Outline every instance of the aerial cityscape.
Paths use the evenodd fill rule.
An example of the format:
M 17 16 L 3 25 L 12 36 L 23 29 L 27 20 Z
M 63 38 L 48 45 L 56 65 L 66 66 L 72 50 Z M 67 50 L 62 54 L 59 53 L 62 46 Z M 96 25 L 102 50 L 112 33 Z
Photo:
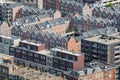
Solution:
M 0 80 L 120 80 L 120 0 L 0 0 Z

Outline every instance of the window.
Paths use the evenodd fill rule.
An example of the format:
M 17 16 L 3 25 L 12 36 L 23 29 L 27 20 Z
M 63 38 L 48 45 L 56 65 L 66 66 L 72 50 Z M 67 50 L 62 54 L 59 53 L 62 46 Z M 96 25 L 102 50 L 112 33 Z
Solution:
M 24 51 L 22 51 L 22 54 L 26 54 L 26 52 Z
M 60 62 L 56 59 L 54 59 L 54 62 L 56 63 Z
M 45 59 L 45 56 L 41 55 L 41 59 Z
M 14 51 L 14 48 L 10 48 L 10 51 Z
M 17 51 L 15 52 L 20 53 L 20 50 L 18 49 L 15 50 Z
M 28 53 L 28 56 L 33 56 L 33 54 L 32 53 Z
M 34 54 L 35 57 L 38 58 L 39 58 L 39 55 L 38 54 Z

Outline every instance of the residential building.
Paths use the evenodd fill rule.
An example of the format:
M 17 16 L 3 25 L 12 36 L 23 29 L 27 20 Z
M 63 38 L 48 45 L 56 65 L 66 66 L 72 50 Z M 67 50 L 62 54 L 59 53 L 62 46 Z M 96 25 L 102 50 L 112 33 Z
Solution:
M 24 67 L 21 65 L 15 65 L 14 62 L 14 57 L 9 55 L 0 54 L 0 80 L 7 80 L 5 79 L 10 80 L 24 80 L 22 79 L 29 80 L 38 80 L 42 79 L 40 80 L 44 79 L 42 80 L 46 79 L 53 80 L 58 79 L 62 79 L 62 77 L 60 76 L 51 75 L 51 74 L 46 72 L 46 73 L 38 71 L 39 70 L 32 69 L 28 67 Z
M 0 79 L 2 80 L 6 78 L 8 79 L 9 75 L 9 73 L 12 73 L 13 71 L 13 67 L 14 57 L 12 56 L 7 55 L 3 54 L 0 54 Z
M 7 22 L 12 21 L 16 20 L 15 19 L 20 17 L 21 15 L 21 10 L 23 6 L 23 4 L 19 3 L 4 3 L 1 8 L 0 8 L 2 12 L 1 11 L 2 16 L 1 14 L 1 20 L 3 20 Z
M 64 72 L 70 71 L 76 69 L 83 68 L 84 66 L 84 55 L 83 53 L 79 53 L 68 51 L 64 49 L 60 48 L 53 48 L 49 51 L 50 50 L 45 50 L 45 45 L 40 43 L 30 42 L 31 41 L 22 40 L 24 41 L 20 41 L 20 45 L 15 47 L 16 46 L 11 46 L 10 49 L 10 55 L 13 55 L 15 58 L 15 62 L 19 64 L 23 64 L 25 66 L 29 66 L 33 68 L 39 70 L 47 72 L 45 71 L 47 71 L 51 73 L 59 76 L 59 75 L 63 76 Z
M 115 74 L 115 80 L 119 80 L 120 78 L 120 65 L 116 66 L 116 74 L 115 72 L 116 76 Z
M 40 7 L 38 8 L 43 9 L 43 1 L 45 0 L 15 0 L 15 1 L 23 3 L 25 6 L 36 7 Z
M 0 53 L 7 54 L 9 54 L 9 49 L 10 45 L 12 45 L 17 46 L 19 43 L 20 39 L 17 37 L 12 36 L 10 37 L 11 36 L 0 35 Z
M 0 24 L 0 34 L 10 36 L 11 35 L 11 31 L 12 27 L 7 23 L 4 21 L 5 22 L 1 21 Z
M 98 61 L 91 61 L 93 62 L 86 63 L 84 68 L 81 68 L 81 69 L 70 72 L 66 78 L 66 79 L 71 80 L 116 80 L 115 77 L 115 65 L 106 64 L 106 63 Z
M 114 20 L 112 20 L 100 18 L 93 17 L 87 16 L 76 15 L 71 19 L 70 24 L 70 28 L 73 29 L 78 30 L 76 31 L 80 30 L 84 32 L 87 31 L 95 29 L 104 28 L 104 27 L 113 26 L 115 25 L 114 22 L 115 24 Z
M 120 18 L 119 19 L 120 15 L 120 6 L 118 5 L 114 5 L 114 6 L 110 8 L 107 8 L 103 7 L 105 8 L 101 7 L 97 7 L 93 9 L 92 15 L 97 17 L 98 19 L 100 17 L 104 19 L 114 20 L 114 23 L 115 27 L 119 28 L 117 29 L 120 30 L 119 25 L 120 27 L 120 22 L 119 24 Z
M 12 34 L 13 35 L 21 37 L 23 39 L 32 39 L 31 34 L 35 32 L 36 34 L 41 31 L 51 33 L 60 34 L 64 34 L 66 30 L 69 26 L 69 20 L 66 18 L 57 18 L 52 20 L 51 20 L 43 22 L 43 23 L 34 24 L 34 23 L 31 25 L 25 25 L 27 26 L 21 25 L 17 25 L 13 27 L 11 32 Z M 32 22 L 30 21 L 32 20 L 28 21 L 28 23 Z M 44 20 L 48 19 L 47 17 L 46 19 L 42 19 Z
M 84 52 L 85 54 L 85 58 L 86 56 L 85 61 L 88 62 L 94 60 L 98 60 L 103 61 L 109 64 L 113 64 L 118 65 L 120 64 L 120 60 L 119 47 L 120 40 L 119 39 L 119 31 L 118 33 L 110 34 L 110 31 L 106 31 L 107 34 L 105 35 L 101 35 L 97 36 L 84 39 L 81 41 L 81 52 Z
M 65 16 L 69 13 L 73 13 L 73 14 L 77 13 L 81 15 L 84 15 L 89 14 L 91 16 L 92 10 L 92 8 L 88 5 L 90 4 L 85 4 L 85 5 L 82 3 L 76 2 L 78 1 L 70 0 L 65 1 L 67 0 L 44 0 L 43 5 L 44 8 L 47 9 L 59 10 L 62 14 L 62 16 Z M 88 12 L 89 10 L 89 13 Z

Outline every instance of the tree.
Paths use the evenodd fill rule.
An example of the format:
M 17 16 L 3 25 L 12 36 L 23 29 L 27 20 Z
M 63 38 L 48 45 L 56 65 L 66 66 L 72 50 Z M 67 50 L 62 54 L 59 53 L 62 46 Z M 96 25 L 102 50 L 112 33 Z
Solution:
M 114 4 L 110 3 L 105 6 L 107 7 L 112 7 L 113 5 Z

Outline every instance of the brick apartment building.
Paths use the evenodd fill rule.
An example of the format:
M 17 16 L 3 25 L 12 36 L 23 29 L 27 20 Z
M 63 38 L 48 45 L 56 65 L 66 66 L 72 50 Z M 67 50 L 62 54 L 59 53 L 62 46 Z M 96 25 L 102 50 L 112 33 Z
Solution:
M 101 35 L 85 39 L 84 38 L 81 42 L 81 52 L 84 52 L 85 54 L 85 58 L 86 56 L 85 60 L 86 62 L 94 60 L 98 60 L 103 61 L 109 64 L 113 64 L 118 65 L 120 64 L 120 60 L 119 47 L 120 40 L 119 39 L 119 32 L 114 34 L 109 35 L 109 33 L 111 32 L 107 31 L 107 35 Z
M 17 18 L 19 18 L 21 14 L 21 10 L 23 6 L 22 4 L 18 3 L 5 3 L 0 7 L 1 11 L 0 9 L 1 13 L 0 11 L 1 19 L 2 20 L 3 20 L 7 22 L 12 21 L 13 21 Z
M 24 40 L 22 41 L 20 41 L 20 45 L 16 47 L 15 46 L 11 46 L 10 49 L 10 55 L 13 55 L 15 58 L 15 62 L 21 64 L 23 64 L 25 66 L 29 66 L 36 69 L 43 71 L 47 71 L 53 74 L 59 75 L 63 75 L 64 73 L 64 72 L 73 70 L 81 68 L 85 67 L 84 66 L 84 54 L 80 53 L 73 52 L 65 50 L 66 49 L 58 48 L 53 48 L 49 51 L 50 50 L 43 50 L 45 49 L 45 45 L 40 43 L 32 42 Z

